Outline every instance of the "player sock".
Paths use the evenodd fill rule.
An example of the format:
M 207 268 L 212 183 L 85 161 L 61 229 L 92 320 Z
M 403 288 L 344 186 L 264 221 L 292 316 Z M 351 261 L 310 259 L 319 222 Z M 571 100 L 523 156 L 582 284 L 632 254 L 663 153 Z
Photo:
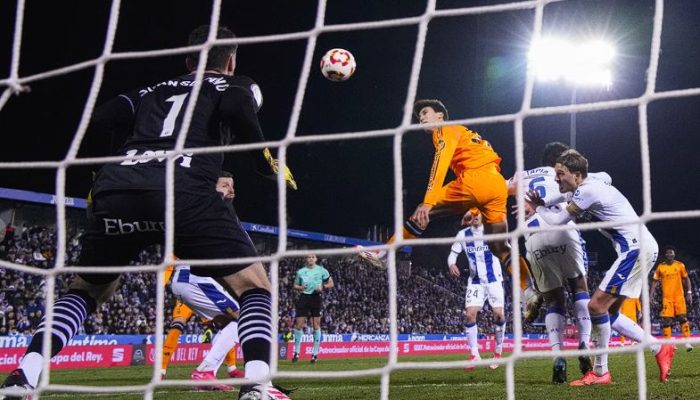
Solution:
M 321 341 L 321 337 L 322 337 L 320 329 L 315 329 L 313 333 L 313 355 L 318 355 Z
M 529 264 L 525 258 L 519 255 L 518 259 L 520 280 L 520 287 L 523 292 L 529 285 L 528 281 L 530 280 L 530 271 Z M 506 269 L 512 276 L 512 260 L 510 252 L 509 252 L 500 259 L 502 265 L 506 267 Z
M 166 370 L 170 362 L 171 358 L 175 351 L 178 345 L 179 338 L 181 333 L 184 329 L 184 325 L 178 321 L 170 323 L 170 328 L 166 337 L 163 344 L 163 357 L 161 366 L 162 370 Z
M 504 338 L 506 324 L 505 320 L 501 322 L 496 322 L 495 327 L 495 343 L 496 341 L 495 348 L 495 353 L 499 354 L 502 353 L 503 342 Z
M 689 323 L 686 321 L 681 324 L 681 331 L 684 337 L 689 337 L 691 336 L 690 331 Z
M 240 316 L 238 324 L 240 343 L 245 361 L 245 378 L 254 382 L 263 383 L 269 380 L 269 361 L 272 337 L 271 295 L 269 291 L 261 288 L 245 291 L 240 297 Z
M 621 334 L 626 336 L 635 341 L 640 342 L 642 341 L 645 335 L 643 329 L 637 324 L 628 317 L 626 315 L 618 313 L 610 316 L 611 327 L 616 331 Z
M 590 301 L 590 295 L 586 292 L 580 292 L 574 294 L 574 309 L 576 318 L 576 322 L 579 335 L 579 343 L 584 343 L 587 349 L 588 348 L 591 336 L 591 331 L 592 327 L 590 314 L 588 309 L 588 305 Z
M 238 338 L 238 323 L 234 320 L 227 324 L 213 339 L 211 349 L 204 359 L 196 369 L 198 371 L 216 371 L 223 362 L 225 355 L 235 344 Z
M 663 336 L 666 338 L 670 338 L 672 335 L 672 331 L 670 326 L 664 326 L 663 329 Z
M 558 307 L 548 307 L 546 316 L 545 317 L 545 325 L 547 330 L 548 336 L 552 350 L 561 350 L 562 344 L 562 335 L 565 323 L 565 310 Z
M 608 313 L 604 313 L 602 314 L 591 314 L 591 321 L 593 326 L 592 333 L 592 338 L 595 349 L 607 349 L 611 334 L 611 330 L 610 319 Z M 603 353 L 595 356 L 594 368 L 594 372 L 600 375 L 608 372 L 608 353 Z
M 300 353 L 301 341 L 303 334 L 303 330 L 301 329 L 295 329 L 294 332 L 294 353 Z
M 465 331 L 469 342 L 470 350 L 472 356 L 479 356 L 478 339 L 478 328 L 476 323 L 465 323 Z
M 405 220 L 403 230 L 404 238 L 414 238 L 421 237 L 424 231 L 424 228 L 422 228 L 416 223 L 410 220 Z
M 51 347 L 51 358 L 59 353 L 67 343 L 77 332 L 88 315 L 96 310 L 96 302 L 86 292 L 78 290 L 71 290 L 54 303 L 54 314 L 53 323 L 50 330 L 52 336 Z M 38 327 L 19 367 L 25 374 L 30 385 L 36 388 L 43 364 L 43 357 L 41 353 L 43 345 L 43 337 L 46 329 L 44 317 Z
M 228 373 L 237 369 L 236 365 L 237 359 L 237 345 L 234 345 L 227 353 L 224 361 L 227 366 L 227 367 Z

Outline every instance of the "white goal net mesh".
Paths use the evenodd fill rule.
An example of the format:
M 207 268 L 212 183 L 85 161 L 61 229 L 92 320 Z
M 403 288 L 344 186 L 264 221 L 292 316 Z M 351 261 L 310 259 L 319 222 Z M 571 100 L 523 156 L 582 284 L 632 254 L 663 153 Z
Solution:
M 306 40 L 306 50 L 286 134 L 282 140 L 250 145 L 236 145 L 196 149 L 197 152 L 229 152 L 278 147 L 280 164 L 287 164 L 287 148 L 299 143 L 332 142 L 380 137 L 393 137 L 394 181 L 394 232 L 401 232 L 404 218 L 402 143 L 406 132 L 420 128 L 412 122 L 412 106 L 416 98 L 429 24 L 439 18 L 529 10 L 534 14 L 532 41 L 541 36 L 545 8 L 566 0 L 521 1 L 497 5 L 436 10 L 436 0 L 428 0 L 424 12 L 419 16 L 370 22 L 325 24 L 326 0 L 319 0 L 313 29 L 301 32 L 221 40 L 215 40 L 215 30 L 211 31 L 207 42 L 202 46 L 173 48 L 151 51 L 114 52 L 113 45 L 118 28 L 129 29 L 118 25 L 122 3 L 118 0 L 112 1 L 106 38 L 100 57 L 53 70 L 26 76 L 19 75 L 24 24 L 25 1 L 17 0 L 9 77 L 0 80 L 0 111 L 32 83 L 83 70 L 95 70 L 92 82 L 78 127 L 64 158 L 58 161 L 0 162 L 0 169 L 55 169 L 58 239 L 55 269 L 41 270 L 5 261 L 0 262 L 3 268 L 44 276 L 46 280 L 46 304 L 54 304 L 56 282 L 63 274 L 89 270 L 101 273 L 117 272 L 158 271 L 156 346 L 157 350 L 151 383 L 135 386 L 83 386 L 50 384 L 49 358 L 45 359 L 44 371 L 36 395 L 51 391 L 82 393 L 141 392 L 150 400 L 158 387 L 192 385 L 187 381 L 161 381 L 159 367 L 162 357 L 164 302 L 163 272 L 166 265 L 103 267 L 71 267 L 65 265 L 66 233 L 65 227 L 66 169 L 76 165 L 88 165 L 123 160 L 123 157 L 97 158 L 79 158 L 78 153 L 103 82 L 105 66 L 115 60 L 181 55 L 194 51 L 201 51 L 203 61 L 212 45 L 225 43 L 252 44 L 282 41 Z M 405 94 L 404 112 L 400 124 L 394 128 L 357 132 L 346 132 L 298 136 L 298 126 L 310 74 L 316 72 L 317 39 L 320 35 L 333 32 L 385 29 L 403 26 L 417 26 L 410 78 Z M 656 100 L 700 95 L 700 88 L 663 91 L 656 91 L 656 80 L 660 53 L 664 0 L 656 0 L 649 62 L 644 93 L 634 98 L 563 106 L 533 107 L 534 76 L 528 72 L 521 108 L 515 113 L 449 121 L 450 124 L 481 125 L 512 123 L 515 148 L 515 163 L 518 173 L 524 170 L 524 122 L 527 118 L 629 108 L 637 108 L 642 165 L 643 212 L 637 220 L 625 222 L 642 225 L 653 221 L 700 217 L 700 210 L 661 212 L 652 212 L 648 115 L 648 104 Z M 398 240 L 391 245 L 378 247 L 389 249 L 388 274 L 390 328 L 390 352 L 385 366 L 377 369 L 344 371 L 279 371 L 276 351 L 271 355 L 274 378 L 295 378 L 302 387 L 304 378 L 381 376 L 380 400 L 390 398 L 391 373 L 398 370 L 457 368 L 465 366 L 465 361 L 441 362 L 403 362 L 398 359 L 397 292 L 396 250 L 405 245 L 418 246 L 452 243 L 453 237 L 413 240 Z M 278 197 L 279 239 L 277 251 L 259 260 L 269 262 L 273 287 L 273 315 L 278 315 L 279 261 L 286 257 L 304 256 L 309 250 L 289 250 L 287 244 L 287 194 L 284 180 L 281 174 L 277 181 Z M 507 399 L 515 399 L 515 362 L 528 358 L 548 358 L 556 355 L 551 352 L 523 351 L 520 308 L 516 306 L 513 311 L 514 348 L 512 354 L 500 361 L 505 365 Z M 168 156 L 165 255 L 173 255 L 174 160 L 182 153 L 193 150 L 184 148 L 185 134 L 180 134 L 174 152 Z M 647 377 L 644 360 L 645 343 L 635 347 L 611 350 L 611 352 L 637 352 L 638 399 L 647 399 Z M 533 229 L 524 225 L 524 215 L 519 213 L 517 228 L 506 234 L 487 237 L 511 239 L 514 257 L 518 256 L 517 239 Z M 219 26 L 222 0 L 213 0 L 210 24 Z M 651 332 L 649 298 L 643 295 L 644 330 Z M 187 132 L 196 102 L 189 101 L 180 133 Z M 347 249 L 313 249 L 319 255 L 353 254 L 358 250 Z M 204 71 L 204 64 L 200 61 L 192 94 L 196 100 Z M 191 265 L 224 264 L 229 260 L 181 260 Z M 584 230 L 613 227 L 611 223 L 588 223 L 578 227 Z M 44 352 L 49 354 L 51 335 L 44 335 Z M 563 351 L 566 356 L 596 353 L 592 351 Z M 46 318 L 50 327 L 54 314 L 52 308 L 47 306 Z M 514 284 L 513 304 L 519 304 L 520 292 Z M 273 324 L 273 335 L 277 336 L 277 324 Z M 523 206 L 522 196 L 518 196 L 518 206 Z M 518 281 L 518 272 L 515 268 L 513 280 Z M 648 293 L 646 280 L 643 292 Z

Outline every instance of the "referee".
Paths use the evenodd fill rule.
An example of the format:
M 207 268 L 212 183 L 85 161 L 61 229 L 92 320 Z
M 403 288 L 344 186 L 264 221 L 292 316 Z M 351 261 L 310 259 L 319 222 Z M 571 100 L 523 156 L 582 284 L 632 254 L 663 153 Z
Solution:
M 304 266 L 297 271 L 294 282 L 293 289 L 297 290 L 302 292 L 296 304 L 296 316 L 294 338 L 295 342 L 294 351 L 292 362 L 297 362 L 299 358 L 303 329 L 306 317 L 311 317 L 313 328 L 314 337 L 313 354 L 310 361 L 312 363 L 316 363 L 320 345 L 321 337 L 320 320 L 322 305 L 322 299 L 321 294 L 324 289 L 330 289 L 334 287 L 334 283 L 329 273 L 324 267 L 317 264 L 317 257 L 313 254 L 308 254 L 304 260 Z

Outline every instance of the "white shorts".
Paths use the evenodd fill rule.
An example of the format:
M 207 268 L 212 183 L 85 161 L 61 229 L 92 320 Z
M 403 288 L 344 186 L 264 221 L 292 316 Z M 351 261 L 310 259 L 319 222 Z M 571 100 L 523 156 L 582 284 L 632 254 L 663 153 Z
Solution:
M 587 261 L 584 242 L 577 230 L 568 230 L 566 231 L 547 231 L 534 233 L 528 237 L 525 243 L 527 253 L 526 257 L 531 266 L 531 270 L 537 290 L 544 293 L 565 286 L 567 281 L 587 274 Z
M 504 307 L 504 290 L 502 282 L 490 282 L 492 283 L 478 284 L 468 284 L 465 297 L 465 308 L 474 307 L 482 308 L 486 300 L 493 307 L 491 308 Z
M 188 306 L 200 317 L 209 320 L 213 320 L 215 316 L 224 315 L 233 317 L 237 319 L 240 308 L 238 303 L 215 279 L 208 277 L 202 277 L 191 274 L 189 268 L 177 267 L 172 277 L 171 288 L 173 293 L 177 298 Z
M 606 273 L 598 288 L 602 291 L 613 295 L 624 296 L 632 298 L 639 298 L 643 287 L 643 281 L 647 275 L 653 268 L 658 255 L 658 245 L 654 239 L 653 241 L 645 243 L 646 265 L 641 264 L 641 249 L 631 249 L 626 252 L 620 254 L 612 266 Z

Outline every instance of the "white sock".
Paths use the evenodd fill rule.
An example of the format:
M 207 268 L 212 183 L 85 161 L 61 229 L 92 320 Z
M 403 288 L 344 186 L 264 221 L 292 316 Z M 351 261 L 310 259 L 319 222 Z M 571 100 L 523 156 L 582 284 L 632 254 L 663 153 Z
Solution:
M 579 334 L 579 343 L 584 343 L 587 349 L 591 338 L 591 332 L 592 326 L 591 319 L 588 308 L 588 305 L 590 301 L 590 297 L 587 292 L 575 293 L 574 311 L 576 318 L 576 323 Z
M 268 364 L 262 361 L 258 360 L 254 360 L 245 363 L 245 379 L 258 383 L 270 385 L 270 369 Z
M 645 333 L 641 326 L 640 326 L 624 314 L 621 313 L 611 317 L 611 325 L 614 330 L 623 335 L 635 341 L 640 342 L 644 339 Z M 653 344 L 650 346 L 653 353 L 657 353 L 660 346 L 657 344 Z
M 197 367 L 197 371 L 217 371 L 229 350 L 235 345 L 238 339 L 238 325 L 237 321 L 232 321 L 215 336 L 212 342 L 212 346 L 209 352 L 204 359 L 201 364 Z
M 562 335 L 565 324 L 565 316 L 563 315 L 564 311 L 556 307 L 548 307 L 545 319 L 545 325 L 547 330 L 548 336 L 552 350 L 561 350 L 562 346 Z
M 475 322 L 473 325 L 467 324 L 465 325 L 465 329 L 469 344 L 470 350 L 472 356 L 479 356 L 478 337 L 478 328 Z
M 496 323 L 495 328 L 495 340 L 496 344 L 495 353 L 500 354 L 502 353 L 502 349 L 505 331 L 506 323 L 504 322 L 501 324 Z
M 236 365 L 230 365 L 232 366 L 227 366 L 227 372 L 229 372 L 229 373 L 234 371 L 238 369 L 237 368 Z
M 42 370 L 44 357 L 39 353 L 34 352 L 30 352 L 25 355 L 20 362 L 19 367 L 24 373 L 27 379 L 29 384 L 35 388 L 37 387 L 40 374 Z
M 591 315 L 591 320 L 593 325 L 592 334 L 593 344 L 596 349 L 608 349 L 610 337 L 611 337 L 611 327 L 608 314 L 607 313 L 599 315 Z M 608 353 L 604 353 L 595 356 L 594 368 L 594 372 L 600 375 L 605 374 L 608 370 Z

